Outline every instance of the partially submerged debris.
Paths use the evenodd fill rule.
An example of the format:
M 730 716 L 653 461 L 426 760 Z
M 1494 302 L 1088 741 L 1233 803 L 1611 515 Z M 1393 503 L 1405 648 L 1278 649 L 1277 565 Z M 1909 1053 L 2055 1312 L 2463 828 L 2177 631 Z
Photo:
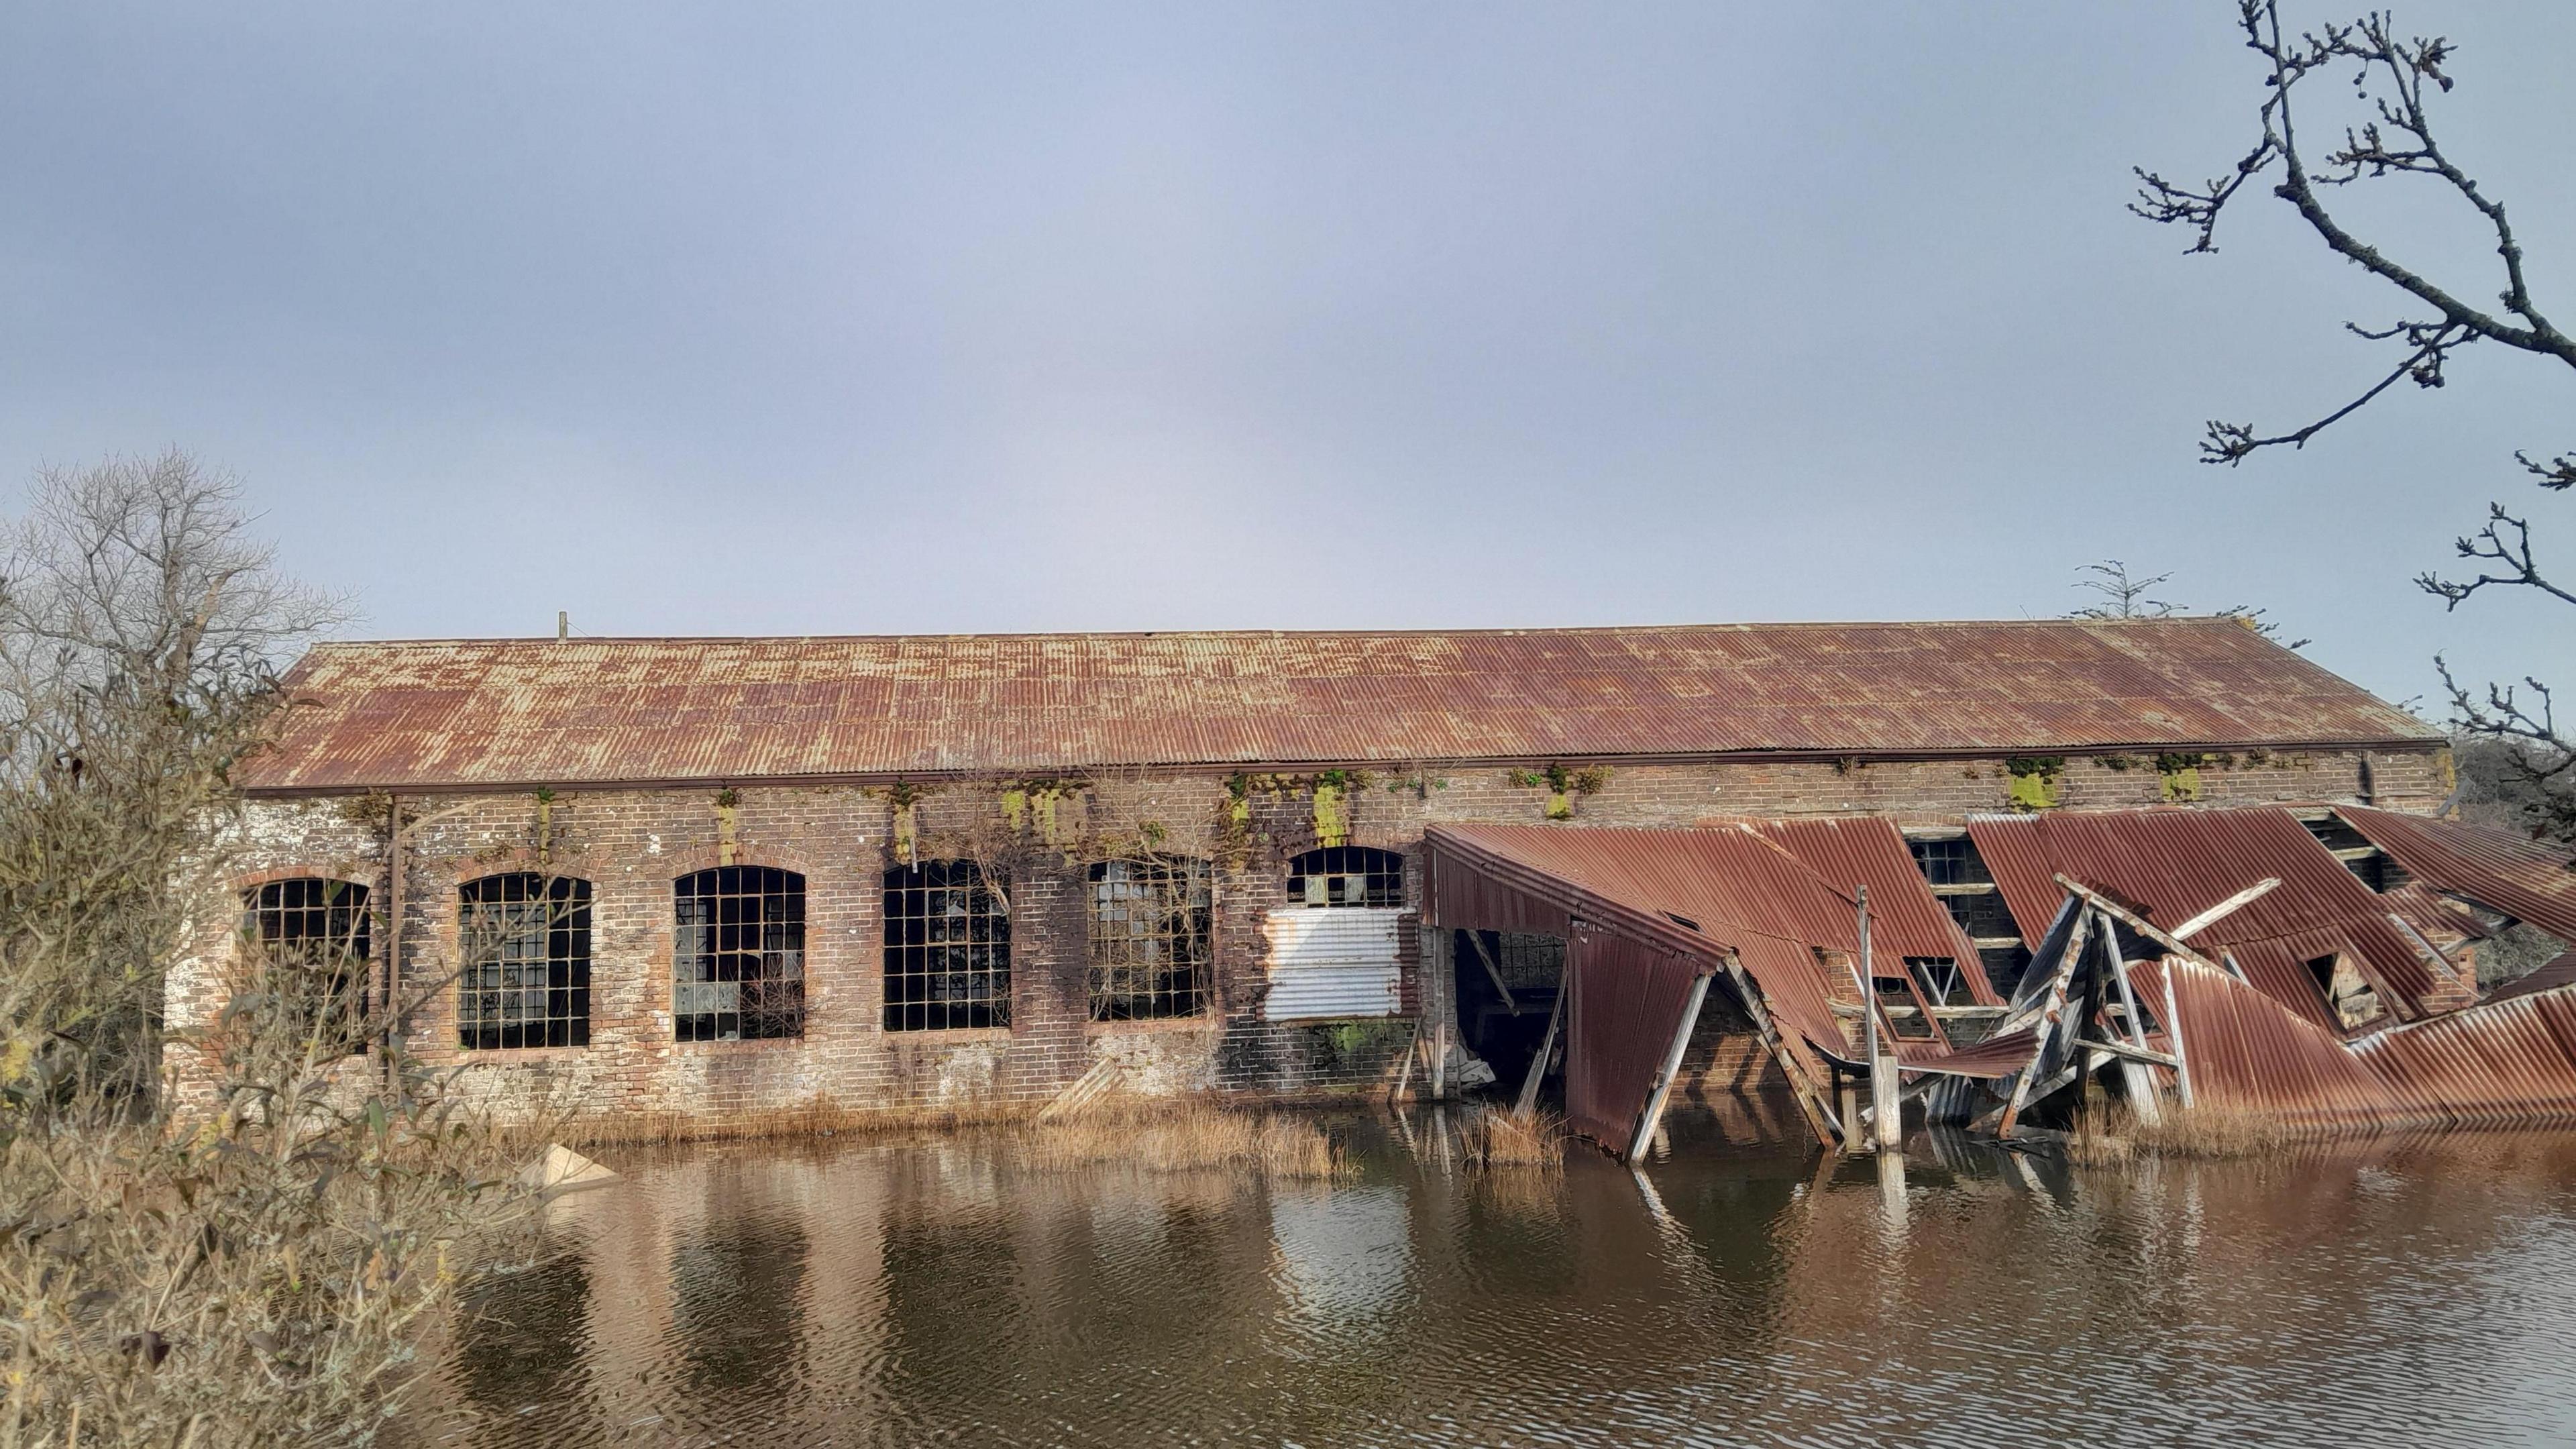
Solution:
M 620 1180 L 620 1174 L 558 1143 L 549 1145 L 544 1152 L 521 1171 L 519 1178 L 521 1183 L 548 1197 L 606 1186 Z

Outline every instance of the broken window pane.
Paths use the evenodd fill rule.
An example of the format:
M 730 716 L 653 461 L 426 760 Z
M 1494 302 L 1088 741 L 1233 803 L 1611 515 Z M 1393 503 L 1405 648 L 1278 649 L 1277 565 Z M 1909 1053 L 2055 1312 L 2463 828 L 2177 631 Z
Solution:
M 587 1045 L 589 1024 L 591 884 L 587 881 L 520 872 L 481 878 L 460 887 L 459 1045 L 470 1050 Z
M 1088 869 L 1092 893 L 1089 938 L 1090 1005 L 1094 1021 L 1195 1016 L 1207 1010 L 1212 956 L 1212 869 L 1205 859 L 1157 857 L 1099 862 Z
M 303 877 L 269 882 L 244 893 L 243 936 L 265 970 L 263 988 L 279 992 L 303 1035 L 329 1049 L 351 1054 L 363 1050 L 372 933 L 366 886 L 336 880 Z
M 1291 860 L 1287 891 L 1288 904 L 1316 907 L 1399 907 L 1403 905 L 1404 858 L 1397 852 L 1367 847 L 1324 847 L 1298 855 Z
M 1006 904 L 993 893 L 973 861 L 955 860 L 896 867 L 883 873 L 883 1029 L 892 1031 L 1003 1027 L 1010 1025 L 1010 924 Z
M 675 880 L 675 916 L 673 1016 L 677 1041 L 725 1041 L 800 1037 L 804 1022 L 805 879 L 799 874 L 768 867 L 722 866 Z

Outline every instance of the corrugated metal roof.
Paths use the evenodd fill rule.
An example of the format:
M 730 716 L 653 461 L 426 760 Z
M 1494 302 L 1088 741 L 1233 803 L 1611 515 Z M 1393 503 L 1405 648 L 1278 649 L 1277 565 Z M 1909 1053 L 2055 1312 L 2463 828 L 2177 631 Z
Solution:
M 2390 905 L 2358 880 L 2288 811 L 2271 807 L 2229 809 L 2178 808 L 1971 818 L 1969 832 L 2026 938 L 2041 935 L 2063 898 L 2052 877 L 2060 873 L 2122 899 L 2156 925 L 2170 928 L 2270 876 L 2283 885 L 2207 929 L 2191 942 L 2207 954 L 2229 951 L 2255 986 L 2320 1029 L 2341 1031 L 2304 962 L 2339 951 L 2358 956 L 2398 1002 L 2400 1017 L 2419 1017 L 2442 1006 L 2464 1004 L 2467 993 L 2455 980 L 2437 980 L 2415 945 L 2389 919 Z
M 287 678 L 294 701 L 279 739 L 242 776 L 255 792 L 459 788 L 965 773 L 1046 774 L 1119 766 L 1229 766 L 1717 756 L 1745 753 L 1876 756 L 2251 746 L 2429 746 L 2441 738 L 2418 721 L 2228 619 L 1712 626 L 1421 633 L 1246 632 L 833 638 L 499 640 L 336 643 L 315 647 Z
M 1862 884 L 1868 886 L 1873 916 L 1873 965 L 1876 975 L 1898 975 L 1903 957 L 1946 957 L 1966 965 L 1963 977 L 1978 1004 L 2003 1005 L 1981 968 L 1976 948 L 1930 888 L 1894 822 L 1881 816 L 1745 821 L 1793 855 L 1842 893 Z
M 2506 1000 L 2550 990 L 2576 983 L 2576 950 L 2562 954 L 2525 975 L 2499 987 L 2485 999 L 2490 1002 Z
M 2576 943 L 2576 850 L 2535 840 L 2512 830 L 2358 807 L 2337 807 L 2337 813 L 2414 876 L 2443 891 L 2462 896 L 2538 927 L 2563 941 Z

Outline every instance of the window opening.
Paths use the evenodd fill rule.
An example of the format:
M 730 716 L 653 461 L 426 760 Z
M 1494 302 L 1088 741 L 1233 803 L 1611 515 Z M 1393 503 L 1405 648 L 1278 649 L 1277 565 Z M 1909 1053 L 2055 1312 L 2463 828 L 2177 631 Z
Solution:
M 1323 848 L 1299 854 L 1291 860 L 1287 892 L 1289 904 L 1313 907 L 1401 907 L 1404 902 L 1404 858 L 1400 853 L 1370 847 L 1344 846 Z
M 244 933 L 270 971 L 299 1030 L 307 1039 L 350 1055 L 363 1050 L 373 932 L 366 886 L 313 876 L 268 882 L 244 893 Z
M 2375 846 L 2362 833 L 2338 816 L 2328 815 L 2302 820 L 2307 830 L 2355 876 L 2374 892 L 2383 894 L 2402 887 L 2412 879 L 2399 864 Z
M 2381 1018 L 2387 1011 L 2376 990 L 2345 953 L 2335 953 L 2309 960 L 2306 965 L 2340 1024 L 2348 1030 Z
M 2016 941 L 2008 946 L 1981 947 L 1979 953 L 1980 963 L 1993 990 L 2006 1001 L 2014 999 L 2033 959 L 2026 946 Z
M 1908 838 L 1907 846 L 1927 883 L 1935 886 L 1950 885 L 1992 884 L 1992 878 L 1968 837 L 1963 834 L 1936 838 Z
M 592 884 L 583 880 L 521 872 L 485 877 L 460 886 L 459 1046 L 470 1049 L 582 1046 L 589 1041 Z
M 1089 939 L 1090 1006 L 1094 1021 L 1197 1016 L 1208 1008 L 1212 951 L 1212 873 L 1208 861 L 1192 858 L 1150 857 L 1096 863 L 1088 869 L 1092 894 Z
M 1877 1002 L 1890 1029 L 1897 1038 L 1908 1040 L 1929 1040 L 1935 1035 L 1928 1013 L 1921 1009 L 1922 1002 L 1909 982 L 1877 976 L 1872 983 Z
M 721 866 L 675 880 L 674 1029 L 679 1041 L 722 1041 L 793 1038 L 804 1034 L 805 881 L 802 875 L 769 867 Z
M 1966 974 L 1953 957 L 1907 957 L 1905 964 L 1925 1000 L 1932 1005 L 1941 1007 L 1974 1005 L 1973 991 Z
M 884 1030 L 895 1031 L 1006 1027 L 1010 1024 L 1010 923 L 1006 904 L 989 889 L 973 861 L 954 860 L 895 867 L 883 873 Z

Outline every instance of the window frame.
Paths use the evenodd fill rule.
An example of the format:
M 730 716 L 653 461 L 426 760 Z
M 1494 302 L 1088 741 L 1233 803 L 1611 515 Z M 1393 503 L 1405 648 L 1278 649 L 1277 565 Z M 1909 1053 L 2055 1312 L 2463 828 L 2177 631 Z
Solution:
M 996 892 L 980 866 L 972 860 L 956 859 L 893 865 L 881 873 L 880 1028 L 889 1033 L 958 1030 L 1009 1030 L 1012 1018 L 1011 921 L 1007 890 Z M 936 991 L 933 983 L 981 980 L 982 990 L 960 997 L 913 993 Z M 943 936 L 942 924 L 955 921 L 966 934 L 962 940 Z M 961 969 L 946 965 L 962 952 L 968 963 Z M 985 953 L 981 966 L 974 961 L 977 951 Z M 944 908 L 934 916 L 934 903 Z
M 1403 852 L 1376 847 L 1343 845 L 1318 847 L 1291 857 L 1287 864 L 1286 898 L 1289 908 L 1358 908 L 1403 909 L 1406 905 L 1407 864 Z M 1336 893 L 1335 882 L 1345 887 L 1357 881 L 1361 890 L 1356 900 Z
M 670 965 L 672 1040 L 683 1044 L 800 1040 L 807 1034 L 806 961 L 808 946 L 807 880 L 803 873 L 777 866 L 735 864 L 714 866 L 675 877 L 672 883 L 673 938 Z M 690 988 L 734 986 L 731 1009 L 683 1010 Z M 743 997 L 754 995 L 778 1000 L 747 1009 Z M 709 1002 L 727 1000 L 727 993 L 711 989 L 704 993 Z M 742 919 L 744 901 L 759 903 L 749 920 Z M 755 933 L 753 949 L 743 949 L 746 929 Z M 731 1035 L 723 1027 L 728 1017 L 735 1023 Z M 756 994 L 742 991 L 746 983 L 757 988 Z M 692 932 L 703 932 L 693 948 Z M 743 976 L 747 963 L 757 974 Z M 692 919 L 702 911 L 711 919 Z
M 457 890 L 458 970 L 455 1023 L 458 1048 L 465 1051 L 513 1051 L 586 1047 L 590 1041 L 595 887 L 588 879 L 529 871 L 502 871 L 459 883 Z M 480 917 L 525 913 L 530 906 L 543 911 L 548 919 L 501 924 L 488 940 L 491 950 L 507 953 L 478 961 Z M 514 994 L 522 1000 L 541 995 L 545 1011 L 534 1019 L 536 1040 L 529 1040 L 529 1017 L 511 1023 L 496 1010 Z M 505 977 L 514 967 L 523 973 L 540 966 L 546 975 L 543 986 L 484 984 L 476 978 L 486 971 Z M 523 954 L 529 936 L 541 931 L 545 939 L 536 954 Z M 475 1009 L 488 998 L 495 1012 Z M 500 893 L 497 899 L 480 898 L 486 890 Z
M 1085 870 L 1087 1016 L 1092 1023 L 1205 1020 L 1217 1014 L 1216 933 L 1216 871 L 1207 858 L 1174 854 L 1146 854 L 1094 861 Z M 1114 989 L 1120 978 L 1137 970 L 1136 949 L 1150 950 L 1158 944 L 1188 957 L 1177 970 L 1148 968 L 1148 975 L 1163 980 L 1186 973 L 1186 986 L 1149 985 L 1142 989 Z M 1146 889 L 1157 894 L 1147 907 L 1159 929 L 1135 930 L 1129 913 Z M 1111 871 L 1157 873 L 1143 882 L 1123 881 L 1126 889 L 1113 900 Z M 1122 911 L 1114 920 L 1130 928 L 1110 932 L 1112 906 Z
M 326 1028 L 348 1035 L 343 1055 L 362 1055 L 371 1041 L 379 994 L 373 950 L 375 930 L 371 888 L 365 884 L 319 873 L 279 876 L 241 888 L 241 937 L 264 965 L 294 969 L 299 989 L 283 996 L 305 1033 L 319 1037 Z M 350 949 L 336 953 L 337 962 L 325 959 L 325 952 L 281 952 L 278 948 L 309 940 L 327 943 L 337 936 L 348 941 Z M 307 997 L 299 986 L 318 975 L 336 983 L 315 1000 Z M 318 912 L 321 931 L 283 933 L 289 920 L 309 923 Z M 284 900 L 289 893 L 321 895 L 320 900 Z M 271 936 L 268 924 L 274 919 L 281 933 Z M 334 1025 L 331 1019 L 345 1015 L 345 1025 Z

